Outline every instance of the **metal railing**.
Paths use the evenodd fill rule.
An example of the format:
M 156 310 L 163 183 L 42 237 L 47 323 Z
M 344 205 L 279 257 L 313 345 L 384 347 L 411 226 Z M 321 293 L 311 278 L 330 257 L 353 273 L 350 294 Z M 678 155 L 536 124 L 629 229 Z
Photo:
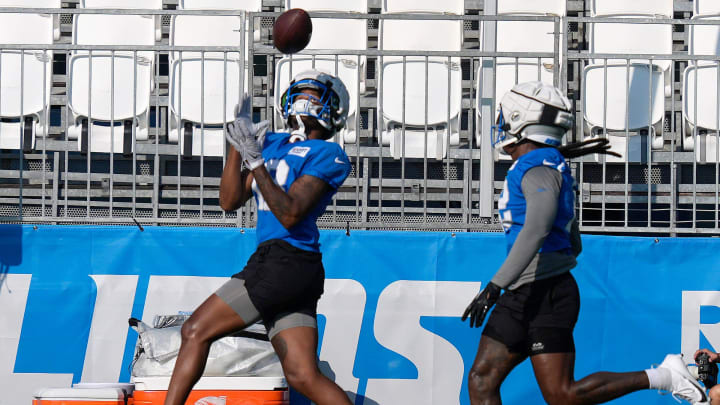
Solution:
M 645 138 L 640 161 L 609 162 L 604 159 L 581 158 L 571 162 L 578 185 L 578 214 L 584 231 L 630 233 L 720 233 L 718 218 L 718 162 L 697 161 L 695 151 L 683 151 L 682 140 L 685 126 L 680 106 L 682 88 L 675 72 L 692 61 L 720 61 L 717 56 L 693 56 L 678 51 L 668 55 L 592 54 L 585 48 L 586 40 L 569 37 L 569 23 L 581 27 L 600 22 L 649 24 L 660 23 L 686 27 L 699 24 L 718 25 L 718 21 L 531 16 L 311 13 L 312 18 L 347 18 L 368 20 L 367 50 L 305 50 L 288 62 L 288 78 L 297 63 L 353 72 L 351 92 L 356 95 L 348 132 L 336 136 L 350 158 L 354 169 L 319 222 L 326 228 L 403 229 L 442 229 L 462 231 L 499 231 L 495 205 L 510 161 L 498 159 L 488 142 L 495 115 L 496 66 L 514 60 L 516 79 L 521 65 L 536 60 L 539 79 L 545 60 L 552 60 L 551 74 L 555 84 L 566 90 L 577 105 L 577 128 L 567 136 L 574 141 L 589 136 L 623 136 L 627 147 L 637 139 Z M 44 119 L 31 150 L 4 150 L 0 157 L 0 214 L 4 222 L 190 225 L 253 227 L 256 212 L 252 201 L 236 212 L 223 212 L 218 205 L 219 180 L 228 147 L 221 138 L 222 152 L 210 157 L 207 138 L 220 135 L 232 117 L 223 116 L 222 123 L 205 123 L 207 87 L 222 88 L 223 112 L 237 101 L 228 99 L 228 70 L 237 68 L 238 76 L 232 79 L 240 95 L 246 87 L 252 92 L 255 117 L 270 120 L 277 129 L 282 126 L 275 106 L 276 76 L 283 57 L 271 46 L 269 27 L 278 13 L 263 12 L 160 10 L 111 10 L 122 14 L 170 16 L 172 26 L 177 15 L 235 16 L 238 21 L 238 46 L 180 46 L 165 37 L 154 45 L 81 45 L 59 41 L 52 44 L 0 44 L 0 69 L 3 55 L 37 53 L 55 68 L 43 115 L 22 110 L 18 120 L 22 123 L 28 115 Z M 670 59 L 670 96 L 663 96 L 663 125 L 649 121 L 646 129 L 586 132 L 582 73 L 592 60 L 609 65 L 611 60 L 642 61 L 646 66 Z M 152 53 L 152 82 L 146 114 L 147 130 L 144 134 L 134 105 L 131 119 L 112 117 L 106 121 L 93 116 L 93 80 L 87 80 L 88 123 L 79 122 L 81 138 L 88 139 L 87 150 L 70 137 L 79 116 L 69 101 L 71 60 L 75 55 L 109 59 L 114 67 L 120 55 L 133 60 L 132 100 L 137 98 L 138 59 Z M 463 44 L 453 51 L 389 50 L 384 46 L 381 25 L 390 20 L 458 21 L 459 29 L 466 28 Z M 544 21 L 553 23 L 554 49 L 550 52 L 497 52 L 495 46 L 495 21 Z M 199 65 L 201 78 L 214 62 L 223 65 L 222 84 L 200 82 L 200 120 L 194 121 L 189 111 L 182 111 L 182 89 L 175 101 L 170 94 L 175 79 L 182 87 L 183 62 L 189 54 Z M 111 13 L 101 9 L 0 9 L 0 13 L 15 12 L 82 15 Z M 93 151 L 93 130 L 102 131 L 101 125 L 110 128 L 110 152 Z M 116 136 L 125 137 L 124 121 L 130 120 L 131 153 L 124 156 L 114 148 Z M 431 123 L 432 91 L 445 88 L 441 105 L 443 119 Z M 694 126 L 691 138 L 703 141 L 714 134 Z M 430 68 L 445 69 L 437 82 L 430 79 Z M 662 147 L 653 149 L 649 137 L 659 133 Z M 390 64 L 397 65 L 398 73 L 387 82 Z M 424 104 L 424 111 L 409 111 L 408 104 Z M 197 134 L 198 152 L 187 146 Z M 418 71 L 426 72 L 419 80 L 407 81 Z M 383 89 L 394 85 L 395 93 L 383 95 Z M 410 123 L 410 115 L 422 117 L 418 122 Z M 110 83 L 117 79 L 112 68 Z M 485 13 L 493 11 L 487 1 Z M 168 139 L 177 130 L 176 140 Z

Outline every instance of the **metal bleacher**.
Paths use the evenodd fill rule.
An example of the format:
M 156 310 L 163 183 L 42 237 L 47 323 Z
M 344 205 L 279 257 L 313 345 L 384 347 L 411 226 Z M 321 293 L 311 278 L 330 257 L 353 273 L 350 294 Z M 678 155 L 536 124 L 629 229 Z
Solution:
M 281 127 L 274 100 L 293 68 L 315 65 L 348 76 L 354 105 L 348 130 L 334 139 L 346 150 L 354 168 L 320 222 L 323 228 L 474 231 L 500 231 L 495 205 L 510 161 L 497 157 L 487 144 L 499 93 L 518 80 L 538 77 L 566 90 L 576 109 L 577 124 L 568 141 L 607 136 L 625 157 L 618 160 L 587 157 L 570 162 L 578 183 L 578 215 L 584 232 L 636 234 L 720 234 L 720 153 L 717 86 L 720 81 L 720 54 L 715 47 L 697 46 L 699 35 L 717 35 L 720 17 L 690 1 L 675 0 L 667 14 L 642 15 L 629 9 L 603 13 L 602 0 L 549 1 L 545 10 L 534 0 L 531 9 L 519 8 L 517 0 L 464 0 L 464 11 L 412 10 L 403 7 L 424 2 L 403 1 L 394 10 L 390 0 L 367 0 L 366 12 L 340 6 L 310 10 L 320 32 L 336 29 L 335 20 L 363 21 L 365 27 L 347 23 L 360 37 L 324 41 L 313 37 L 313 46 L 289 59 L 272 48 L 272 22 L 293 0 L 246 1 L 245 9 L 228 10 L 222 0 L 203 2 L 165 0 L 156 9 L 117 8 L 111 0 L 62 1 L 61 8 L 34 10 L 10 1 L 0 1 L 0 19 L 9 20 L 14 15 L 33 16 L 31 23 L 45 24 L 46 37 L 17 41 L 18 32 L 0 28 L 0 148 L 0 193 L 0 221 L 19 223 L 205 226 L 252 227 L 256 223 L 253 202 L 235 212 L 223 212 L 218 203 L 218 188 L 228 146 L 221 138 L 242 88 L 252 92 L 255 118 L 271 120 L 276 129 Z M 139 27 L 127 41 L 101 42 L 90 34 L 81 38 L 83 20 L 107 24 L 108 11 Z M 664 43 L 635 49 L 630 42 L 616 48 L 604 32 L 625 26 L 634 36 L 646 30 L 672 30 Z M 12 110 L 13 97 L 19 97 L 18 77 L 50 73 L 43 105 L 42 80 L 31 87 L 40 101 L 29 110 Z M 457 44 L 414 37 L 417 42 L 428 42 L 427 50 L 400 36 L 403 31 L 458 25 Z M 210 24 L 213 29 L 206 42 L 193 33 Z M 695 102 L 697 97 L 715 100 L 709 105 Z M 133 2 L 149 8 L 152 1 Z M 31 57 L 24 68 L 16 62 Z M 521 37 L 535 33 L 532 42 Z

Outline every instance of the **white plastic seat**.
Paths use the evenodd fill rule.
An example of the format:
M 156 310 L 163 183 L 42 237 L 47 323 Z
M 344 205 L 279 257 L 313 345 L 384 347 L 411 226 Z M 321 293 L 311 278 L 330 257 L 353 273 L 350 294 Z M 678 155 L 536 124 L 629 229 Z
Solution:
M 523 0 L 498 0 L 497 5 L 497 15 L 519 15 L 526 14 L 547 15 L 564 16 L 566 13 L 567 0 L 535 0 L 531 1 Z
M 411 56 L 404 57 L 386 56 L 382 58 L 382 83 L 378 98 L 378 109 L 382 111 L 380 127 L 382 144 L 390 146 L 392 158 L 430 158 L 441 159 L 447 156 L 447 145 L 459 145 L 459 121 L 461 105 L 461 71 L 459 58 Z M 380 42 L 382 50 L 417 50 L 421 56 L 423 51 L 460 51 L 462 44 L 463 25 L 461 20 L 380 20 Z M 440 13 L 456 15 L 464 13 L 464 2 L 455 0 L 443 2 L 429 1 L 386 0 L 383 4 L 383 13 Z
M 607 66 L 607 72 L 602 65 L 590 65 L 585 68 L 584 96 L 584 104 L 585 118 L 589 124 L 595 127 L 604 127 L 613 131 L 622 131 L 626 129 L 636 129 L 646 127 L 660 120 L 664 110 L 664 100 L 662 96 L 662 89 L 661 72 L 656 66 L 652 70 L 652 80 L 649 76 L 651 69 L 645 64 L 619 64 Z M 649 103 L 650 90 L 652 91 L 653 104 Z M 626 96 L 628 88 L 628 81 L 630 89 L 629 102 Z M 606 92 L 605 75 L 608 83 Z M 605 111 L 603 104 L 607 106 Z
M 79 139 L 78 146 L 80 151 L 123 153 L 127 154 L 133 152 L 132 133 L 134 125 L 136 141 L 148 140 L 148 114 L 150 94 L 152 90 L 153 61 L 145 56 L 139 56 L 135 59 L 129 55 L 97 55 L 93 53 L 92 58 L 87 54 L 75 55 L 71 57 L 69 104 L 74 116 L 74 127 L 68 127 L 68 135 L 73 139 Z M 132 87 L 133 79 L 137 79 L 137 87 Z M 88 71 L 92 59 L 92 74 Z M 90 127 L 88 117 L 92 117 L 93 121 Z M 91 98 L 87 97 L 91 90 Z M 87 139 L 86 134 L 93 139 Z M 111 74 L 115 80 L 110 79 Z
M 688 51 L 689 55 L 720 55 L 720 25 L 689 25 L 689 40 Z M 691 20 L 720 20 L 720 16 L 716 15 L 714 16 L 694 16 Z M 691 64 L 703 64 L 716 65 L 715 61 L 702 60 L 700 61 L 692 61 Z
M 717 132 L 720 128 L 718 110 L 719 102 L 717 92 L 719 68 L 716 61 L 691 61 L 683 74 L 683 87 L 682 92 L 684 131 L 682 142 L 684 150 L 695 151 L 696 161 L 701 163 L 717 161 Z M 690 30 L 689 55 L 720 55 L 720 38 L 720 27 L 716 25 L 691 25 Z M 692 19 L 706 19 L 719 20 L 720 16 L 696 16 Z
M 626 160 L 633 162 L 642 161 L 644 150 L 635 146 L 646 141 L 641 136 L 630 136 L 630 150 L 625 150 L 626 141 L 622 131 L 641 131 L 649 128 L 653 148 L 658 149 L 662 147 L 662 139 L 654 127 L 661 121 L 664 114 L 664 84 L 662 71 L 656 66 L 644 64 L 616 64 L 608 65 L 606 70 L 603 65 L 589 65 L 584 69 L 583 106 L 585 123 L 591 137 L 603 132 L 603 128 L 613 132 L 610 137 L 613 150 L 621 154 L 624 158 L 606 157 L 606 161 L 611 162 L 615 161 L 622 162 Z
M 672 54 L 672 24 L 640 24 L 618 23 L 592 23 L 589 28 L 590 38 L 590 53 L 610 53 L 668 55 Z M 669 70 L 672 60 L 653 60 L 652 63 L 660 67 L 665 71 Z M 614 17 L 627 18 L 651 18 L 651 15 L 636 15 L 619 15 Z M 626 59 L 609 59 L 607 63 L 623 63 Z M 631 62 L 649 63 L 649 59 L 631 59 Z M 592 63 L 599 64 L 604 63 L 604 59 L 594 59 Z
M 601 16 L 636 14 L 641 13 L 647 15 L 653 15 L 664 18 L 673 18 L 673 0 L 634 0 L 630 1 L 624 0 L 594 0 L 591 5 L 591 14 L 594 16 Z
M 178 143 L 183 156 L 224 156 L 224 125 L 234 119 L 234 109 L 243 94 L 251 87 L 247 62 L 250 37 L 246 34 L 244 56 L 239 52 L 171 52 L 169 60 L 169 142 Z M 243 40 L 239 30 L 243 25 L 242 16 L 229 16 L 178 15 L 173 17 L 170 32 L 170 44 L 177 46 L 214 46 L 239 48 Z M 191 10 L 233 10 L 242 9 L 249 12 L 258 12 L 262 10 L 262 0 L 241 1 L 221 0 L 182 0 L 178 9 Z
M 716 151 L 717 143 L 717 132 L 720 128 L 718 109 L 720 102 L 717 95 L 718 89 L 718 65 L 687 66 L 683 75 L 683 118 L 685 122 L 685 132 L 683 138 L 683 150 L 695 151 L 696 161 L 701 163 L 708 162 L 716 162 L 718 158 Z M 698 133 L 694 133 L 697 127 Z
M 74 115 L 68 126 L 68 139 L 78 139 L 78 150 L 85 152 L 104 152 L 129 154 L 134 151 L 133 132 L 135 141 L 148 140 L 148 121 L 150 97 L 153 86 L 155 55 L 153 51 L 133 51 L 129 49 L 114 51 L 73 51 L 69 61 L 69 76 L 68 105 Z M 95 14 L 81 14 L 75 16 L 73 24 L 73 45 L 132 45 L 152 46 L 160 37 L 160 16 Z M 82 8 L 125 9 L 162 9 L 162 0 L 82 0 Z
M 672 24 L 639 24 L 617 23 L 592 23 L 588 26 L 591 53 L 606 53 L 668 55 L 672 54 Z M 653 18 L 666 19 L 673 18 L 673 0 L 638 0 L 634 1 L 614 0 L 594 0 L 591 5 L 591 17 L 645 18 Z M 651 63 L 661 67 L 665 74 L 665 95 L 669 98 L 672 90 L 670 80 L 669 70 L 672 65 L 672 60 L 631 59 L 630 63 Z M 609 59 L 606 63 L 625 63 L 624 59 Z M 601 59 L 595 59 L 591 62 L 598 65 L 606 62 Z
M 443 14 L 464 15 L 464 1 L 458 0 L 449 0 L 445 1 L 431 0 L 382 0 L 382 13 L 422 13 Z
M 496 52 L 526 52 L 553 53 L 555 42 L 555 25 L 553 21 L 497 21 L 496 26 Z M 554 58 L 523 58 L 497 57 L 495 61 L 495 96 L 496 104 L 500 102 L 505 93 L 518 83 L 539 80 L 553 85 L 556 68 Z M 541 15 L 554 16 L 566 16 L 566 0 L 541 0 L 530 2 L 522 0 L 499 0 L 497 6 L 497 14 L 505 16 Z M 478 71 L 477 89 L 479 98 L 482 90 L 479 80 L 479 69 Z M 476 143 L 480 144 L 481 131 L 477 131 L 476 136 Z M 501 154 L 498 159 L 504 160 L 511 158 Z
M 278 100 L 286 89 L 291 78 L 297 73 L 313 68 L 332 74 L 340 78 L 347 88 L 350 96 L 350 105 L 346 129 L 342 130 L 339 144 L 356 143 L 356 130 L 355 126 L 358 97 L 358 86 L 360 94 L 365 92 L 365 80 L 366 56 L 345 55 L 295 55 L 279 60 L 276 65 L 275 87 L 275 99 Z M 362 51 L 367 49 L 367 20 L 360 19 L 314 18 L 313 23 L 313 34 L 311 40 L 306 49 L 345 49 Z M 367 13 L 367 2 L 363 0 L 356 1 L 348 0 L 343 1 L 333 0 L 286 0 L 285 5 L 286 9 L 300 8 L 313 12 L 344 12 Z M 275 120 L 279 129 L 282 125 L 282 119 Z M 342 36 L 338 36 L 337 32 L 342 32 Z M 280 115 L 282 111 L 276 111 Z
M 695 16 L 705 15 L 720 14 L 720 3 L 716 0 L 693 0 L 693 7 Z
M 45 134 L 45 124 L 51 91 L 53 50 L 33 50 L 19 51 L 1 50 L 0 55 L 0 119 L 0 149 L 21 149 L 27 152 L 34 148 L 36 134 Z M 60 37 L 59 24 L 59 15 L 52 15 L 21 13 L 0 13 L 0 43 L 11 44 L 51 44 Z M 0 0 L 0 8 L 12 7 L 35 8 L 61 8 L 61 0 L 37 0 L 29 3 L 18 0 Z
M 262 11 L 262 0 L 179 0 L 179 7 L 188 10 L 192 9 L 195 10 L 238 10 L 253 11 L 257 12 Z
M 640 131 L 650 127 L 649 135 L 653 149 L 663 149 L 663 139 L 654 128 L 662 120 L 664 113 L 664 98 L 670 96 L 672 90 L 669 71 L 672 66 L 672 60 L 629 59 L 629 68 L 627 59 L 594 59 L 584 70 L 584 86 L 597 97 L 585 93 L 585 104 L 591 111 L 585 110 L 587 136 L 594 136 L 605 120 L 609 131 Z M 591 23 L 589 27 L 590 52 L 612 54 L 641 54 L 672 55 L 672 24 Z M 618 0 L 595 0 L 591 6 L 591 16 L 598 17 L 638 18 L 673 18 L 673 0 L 640 0 L 631 2 Z M 634 142 L 646 143 L 645 134 L 630 138 L 630 150 L 624 150 L 627 142 L 611 142 L 625 157 L 619 161 L 640 161 L 646 158 L 646 153 L 639 155 L 632 151 L 643 148 L 633 148 Z M 610 89 L 607 104 L 603 103 L 604 85 Z M 607 83 L 605 83 L 605 64 L 607 64 Z M 607 162 L 618 158 L 606 157 Z M 624 110 L 629 105 L 628 116 Z M 629 76 L 629 89 L 627 82 Z
M 285 0 L 285 9 L 299 8 L 310 11 L 344 12 L 368 13 L 367 0 Z M 315 29 L 316 20 L 313 20 L 313 29 Z
M 445 60 L 429 60 L 426 66 L 424 60 L 407 60 L 404 70 L 402 58 L 383 62 L 382 104 L 384 123 L 382 136 L 383 144 L 389 145 L 393 158 L 410 157 L 433 157 L 440 159 L 446 156 L 448 139 L 451 145 L 459 145 L 459 123 L 461 75 L 459 66 L 453 62 L 449 63 Z M 427 76 L 427 94 L 425 87 L 425 76 Z M 403 102 L 403 83 L 406 83 L 404 91 L 404 105 Z M 425 127 L 426 123 L 428 128 L 426 139 Z M 403 154 L 403 136 L 405 149 Z M 424 152 L 427 143 L 427 153 Z M 403 135 L 403 121 L 405 126 Z

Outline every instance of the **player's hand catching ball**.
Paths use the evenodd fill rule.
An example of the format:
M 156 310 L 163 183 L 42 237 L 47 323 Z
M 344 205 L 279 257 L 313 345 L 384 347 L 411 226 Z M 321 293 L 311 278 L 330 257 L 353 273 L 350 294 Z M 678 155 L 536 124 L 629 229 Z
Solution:
M 463 322 L 470 316 L 470 327 L 480 327 L 483 323 L 486 316 L 490 309 L 494 306 L 500 295 L 502 288 L 493 283 L 489 282 L 485 288 L 475 296 L 464 312 L 461 319 Z
M 246 93 L 240 105 L 236 107 L 236 117 L 233 123 L 228 124 L 228 129 L 226 133 L 226 138 L 231 145 L 241 154 L 243 161 L 248 169 L 252 170 L 264 164 L 264 160 L 262 156 L 262 150 L 264 142 L 264 138 L 270 124 L 267 120 L 256 123 L 252 123 L 251 108 L 251 99 Z

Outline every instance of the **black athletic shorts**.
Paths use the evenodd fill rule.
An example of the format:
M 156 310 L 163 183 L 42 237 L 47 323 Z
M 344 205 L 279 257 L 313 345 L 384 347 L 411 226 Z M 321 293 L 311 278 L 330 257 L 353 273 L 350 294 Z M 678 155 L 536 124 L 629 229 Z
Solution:
M 529 356 L 546 353 L 575 353 L 573 330 L 579 314 L 580 299 L 577 285 L 573 276 L 569 272 L 523 285 L 514 290 L 508 290 L 499 298 L 482 334 L 504 344 L 512 352 L 525 354 Z
M 262 319 L 269 330 L 276 320 L 293 313 L 305 314 L 316 318 L 317 303 L 323 292 L 325 275 L 320 253 L 303 250 L 296 247 L 283 240 L 275 239 L 261 243 L 248 261 L 244 269 L 231 277 L 244 280 L 250 299 L 259 312 Z

